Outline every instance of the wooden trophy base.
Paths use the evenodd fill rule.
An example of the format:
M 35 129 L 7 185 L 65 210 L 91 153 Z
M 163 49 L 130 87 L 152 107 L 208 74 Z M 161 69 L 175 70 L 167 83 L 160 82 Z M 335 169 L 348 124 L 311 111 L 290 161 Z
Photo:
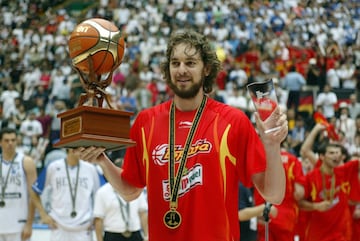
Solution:
M 129 139 L 130 127 L 130 117 L 134 113 L 123 111 L 90 106 L 80 106 L 71 110 L 58 114 L 57 117 L 61 119 L 61 125 L 60 140 L 54 144 L 54 147 L 72 148 L 94 146 L 106 148 L 107 151 L 119 150 L 136 144 L 134 140 Z

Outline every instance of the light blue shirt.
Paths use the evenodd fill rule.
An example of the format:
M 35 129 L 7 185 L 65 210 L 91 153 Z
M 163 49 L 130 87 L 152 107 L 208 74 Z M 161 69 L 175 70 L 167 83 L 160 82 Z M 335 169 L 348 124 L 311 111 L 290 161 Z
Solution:
M 290 72 L 284 77 L 283 88 L 284 88 L 291 91 L 300 91 L 305 84 L 306 84 L 306 80 L 305 79 L 300 73 L 296 72 Z

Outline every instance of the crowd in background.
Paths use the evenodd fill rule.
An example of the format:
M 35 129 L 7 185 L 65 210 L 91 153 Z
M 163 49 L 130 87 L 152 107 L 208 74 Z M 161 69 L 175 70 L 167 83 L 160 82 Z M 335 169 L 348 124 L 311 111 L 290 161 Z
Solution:
M 59 137 L 60 123 L 56 115 L 77 105 L 79 95 L 84 92 L 77 73 L 73 70 L 67 47 L 67 40 L 77 24 L 88 18 L 99 17 L 111 20 L 117 25 L 126 38 L 126 52 L 123 62 L 114 74 L 113 81 L 107 90 L 112 96 L 113 104 L 118 108 L 135 112 L 168 99 L 171 94 L 163 80 L 159 68 L 164 52 L 169 34 L 179 28 L 190 27 L 208 36 L 211 40 L 223 65 L 223 71 L 219 74 L 213 95 L 219 100 L 244 110 L 251 119 L 252 106 L 245 89 L 246 84 L 274 77 L 281 88 L 278 90 L 279 101 L 289 113 L 289 118 L 297 118 L 299 104 L 295 96 L 305 88 L 310 87 L 320 93 L 326 84 L 330 84 L 331 90 L 344 88 L 358 92 L 358 70 L 360 62 L 359 36 L 360 16 L 360 4 L 356 1 L 341 2 L 337 1 L 212 1 L 101 1 L 79 15 L 74 13 L 58 2 L 24 1 L 1 1 L 0 65 L 2 116 L 1 120 L 2 126 L 12 126 L 17 128 L 22 135 L 20 142 L 26 151 L 30 152 L 37 147 L 39 141 L 49 142 L 45 152 L 49 152 Z M 300 74 L 306 82 L 298 85 L 294 79 L 294 73 Z M 36 125 L 34 119 L 41 122 Z M 308 129 L 312 126 L 304 126 Z
M 313 111 L 321 111 L 329 122 L 333 124 L 349 154 L 355 156 L 360 154 L 360 105 L 359 101 L 360 57 L 360 3 L 356 1 L 325 1 L 321 0 L 307 1 L 292 0 L 276 1 L 244 1 L 222 0 L 207 1 L 163 0 L 101 0 L 85 11 L 73 13 L 63 1 L 10 1 L 0 0 L 0 77 L 1 127 L 12 127 L 19 131 L 19 147 L 35 159 L 40 169 L 46 164 L 46 156 L 56 150 L 53 146 L 60 138 L 60 121 L 56 115 L 77 106 L 80 95 L 84 90 L 77 73 L 73 70 L 67 47 L 67 40 L 77 24 L 88 18 L 99 17 L 113 21 L 126 38 L 126 50 L 122 64 L 115 70 L 112 83 L 106 88 L 115 107 L 136 113 L 143 109 L 165 101 L 172 95 L 161 76 L 159 65 L 163 57 L 169 35 L 177 29 L 186 27 L 193 28 L 209 37 L 223 65 L 223 70 L 218 76 L 212 97 L 243 110 L 252 119 L 253 108 L 246 91 L 246 84 L 273 78 L 281 107 L 288 113 L 289 127 L 289 137 L 284 145 L 289 152 L 299 157 L 301 146 L 314 124 Z M 311 111 L 306 113 L 299 109 L 301 92 L 309 89 L 315 93 Z M 350 97 L 343 101 L 336 94 L 336 90 L 349 89 Z

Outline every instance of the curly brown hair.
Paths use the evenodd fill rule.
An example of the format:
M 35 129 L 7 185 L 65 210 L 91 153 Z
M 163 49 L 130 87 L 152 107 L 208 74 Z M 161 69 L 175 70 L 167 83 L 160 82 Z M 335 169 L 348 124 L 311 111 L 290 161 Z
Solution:
M 216 52 L 206 37 L 194 31 L 194 30 L 189 29 L 185 30 L 174 32 L 171 36 L 168 43 L 166 53 L 166 57 L 165 61 L 161 63 L 160 67 L 165 79 L 167 84 L 171 83 L 170 69 L 169 68 L 171 55 L 174 47 L 182 43 L 186 43 L 195 48 L 197 52 L 199 52 L 204 65 L 210 69 L 209 75 L 204 77 L 203 89 L 205 93 L 209 93 L 212 91 L 213 85 L 218 74 L 221 68 L 221 64 L 217 56 Z

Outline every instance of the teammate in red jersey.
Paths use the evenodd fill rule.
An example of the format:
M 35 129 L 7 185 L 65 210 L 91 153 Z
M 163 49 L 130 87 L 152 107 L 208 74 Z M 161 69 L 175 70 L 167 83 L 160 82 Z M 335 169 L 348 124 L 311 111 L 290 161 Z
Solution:
M 295 189 L 295 183 L 300 182 L 303 177 L 302 167 L 301 163 L 296 156 L 284 150 L 281 152 L 283 164 L 286 175 L 286 189 L 285 196 L 283 202 L 279 205 L 273 205 L 277 208 L 277 213 L 276 217 L 270 215 L 269 230 L 269 241 L 285 241 L 294 240 L 295 233 L 295 229 L 298 219 L 299 208 L 297 202 L 298 195 Z M 258 222 L 258 232 L 257 241 L 265 241 L 265 227 L 263 222 Z M 255 203 L 258 205 L 265 201 L 258 195 L 258 192 L 255 192 Z
M 106 177 L 112 184 L 128 201 L 139 195 L 143 188 L 147 187 L 148 201 L 149 241 L 196 241 L 200 240 L 213 241 L 230 241 L 239 239 L 238 207 L 238 184 L 240 180 L 246 186 L 254 185 L 268 202 L 279 204 L 284 196 L 286 182 L 280 154 L 280 143 L 286 138 L 288 131 L 286 116 L 278 107 L 267 121 L 261 121 L 258 115 L 255 115 L 257 131 L 243 112 L 208 97 L 221 66 L 214 50 L 207 38 L 193 31 L 184 30 L 174 33 L 169 40 L 165 61 L 161 66 L 165 79 L 175 95 L 173 99 L 149 109 L 141 111 L 136 118 L 130 132 L 130 138 L 136 141 L 137 145 L 127 149 L 122 170 L 116 168 L 103 152 L 104 148 L 95 147 L 77 148 L 83 159 L 98 163 L 102 168 Z M 281 129 L 266 134 L 265 130 L 276 125 Z
M 342 165 L 338 165 L 341 161 L 341 146 L 334 143 L 327 143 L 321 166 L 308 173 L 305 177 L 304 185 L 298 185 L 303 198 L 298 202 L 301 208 L 308 211 L 305 239 L 307 241 L 347 241 L 351 236 L 351 218 L 348 204 L 350 196 L 352 200 L 359 200 L 359 184 L 358 180 L 359 160 L 350 161 Z

